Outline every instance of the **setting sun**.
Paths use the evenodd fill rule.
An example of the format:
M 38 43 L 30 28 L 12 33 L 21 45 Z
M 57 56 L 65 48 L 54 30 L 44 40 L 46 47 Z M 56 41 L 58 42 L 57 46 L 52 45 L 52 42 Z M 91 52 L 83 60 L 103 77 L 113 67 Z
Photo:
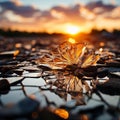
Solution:
M 80 28 L 76 26 L 72 25 L 70 25 L 66 27 L 66 33 L 73 35 L 78 34 L 80 32 Z

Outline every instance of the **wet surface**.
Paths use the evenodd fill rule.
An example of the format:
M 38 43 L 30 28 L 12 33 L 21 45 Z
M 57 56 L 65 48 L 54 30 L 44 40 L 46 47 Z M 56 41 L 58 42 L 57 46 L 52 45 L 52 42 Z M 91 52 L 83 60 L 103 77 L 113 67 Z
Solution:
M 66 52 L 62 51 L 67 48 L 64 46 L 59 50 L 59 54 L 56 51 L 59 46 L 70 38 L 64 36 L 60 37 L 51 37 L 49 40 L 49 36 L 44 38 L 3 38 L 0 42 L 0 106 L 0 119 L 4 120 L 9 118 L 17 120 L 18 119 L 25 120 L 31 119 L 35 120 L 40 119 L 53 119 L 57 120 L 61 119 L 80 120 L 102 120 L 104 119 L 109 120 L 116 119 L 120 119 L 120 60 L 119 40 L 114 41 L 110 40 L 105 40 L 104 42 L 99 40 L 93 40 L 94 36 L 86 36 L 91 40 L 82 41 L 88 43 L 87 47 L 88 53 L 84 52 L 80 48 L 78 51 L 81 51 L 80 55 L 82 63 L 78 67 L 77 63 L 77 59 L 72 60 L 71 56 L 66 58 Z M 76 54 L 75 59 L 78 55 L 77 50 L 72 46 L 70 49 L 70 55 Z M 92 49 L 94 49 L 94 55 L 88 56 Z M 80 38 L 76 38 L 77 42 L 81 42 Z M 67 58 L 72 61 L 65 62 Z M 60 53 L 63 57 L 61 62 L 60 55 Z M 99 59 L 96 57 L 99 53 Z M 94 66 L 93 62 L 97 62 Z M 97 37 L 101 40 L 103 38 Z M 67 64 L 72 62 L 74 64 Z M 81 54 L 85 54 L 85 58 L 83 55 Z M 45 115 L 48 114 L 48 117 Z M 51 59 L 53 60 L 51 63 Z

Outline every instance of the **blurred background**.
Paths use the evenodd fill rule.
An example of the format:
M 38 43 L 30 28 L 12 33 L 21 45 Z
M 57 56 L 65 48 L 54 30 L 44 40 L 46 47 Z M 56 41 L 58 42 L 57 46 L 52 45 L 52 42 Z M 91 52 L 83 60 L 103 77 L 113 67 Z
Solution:
M 0 0 L 0 29 L 4 29 L 7 30 L 7 29 L 20 31 L 35 32 L 59 33 L 65 33 L 74 34 L 83 32 L 81 33 L 87 33 L 91 32 L 92 29 L 102 30 L 104 29 L 110 32 L 111 32 L 116 29 L 119 30 L 120 28 L 120 1 L 118 0 L 53 0 L 4 0 Z

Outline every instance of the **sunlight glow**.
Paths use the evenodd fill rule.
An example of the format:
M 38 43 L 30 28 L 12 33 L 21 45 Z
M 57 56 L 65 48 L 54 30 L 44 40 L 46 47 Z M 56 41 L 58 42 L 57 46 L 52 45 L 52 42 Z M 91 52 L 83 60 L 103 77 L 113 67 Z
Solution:
M 71 38 L 69 38 L 68 41 L 73 44 L 76 43 L 75 39 Z
M 80 32 L 80 28 L 76 26 L 72 25 L 68 25 L 66 28 L 66 33 L 73 35 L 78 34 Z

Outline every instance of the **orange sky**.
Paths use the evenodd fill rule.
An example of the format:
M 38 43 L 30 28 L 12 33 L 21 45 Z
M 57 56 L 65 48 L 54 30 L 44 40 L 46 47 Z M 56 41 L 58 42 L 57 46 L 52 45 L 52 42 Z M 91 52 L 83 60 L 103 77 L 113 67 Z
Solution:
M 31 32 L 31 31 L 38 32 L 47 32 L 51 33 L 55 32 L 66 33 L 70 33 L 70 32 L 74 34 L 76 32 L 90 32 L 90 30 L 94 28 L 101 29 L 106 29 L 110 31 L 114 29 L 120 29 L 120 6 L 115 5 L 111 4 L 104 4 L 103 2 L 99 1 L 89 3 L 85 5 L 79 3 L 79 4 L 70 5 L 66 6 L 62 5 L 53 6 L 48 10 L 41 10 L 34 6 L 26 6 L 21 3 L 15 2 L 15 0 L 11 1 L 5 2 L 0 2 L 0 19 L 1 25 L 0 23 L 0 28 L 10 28 L 14 30 L 28 31 Z

